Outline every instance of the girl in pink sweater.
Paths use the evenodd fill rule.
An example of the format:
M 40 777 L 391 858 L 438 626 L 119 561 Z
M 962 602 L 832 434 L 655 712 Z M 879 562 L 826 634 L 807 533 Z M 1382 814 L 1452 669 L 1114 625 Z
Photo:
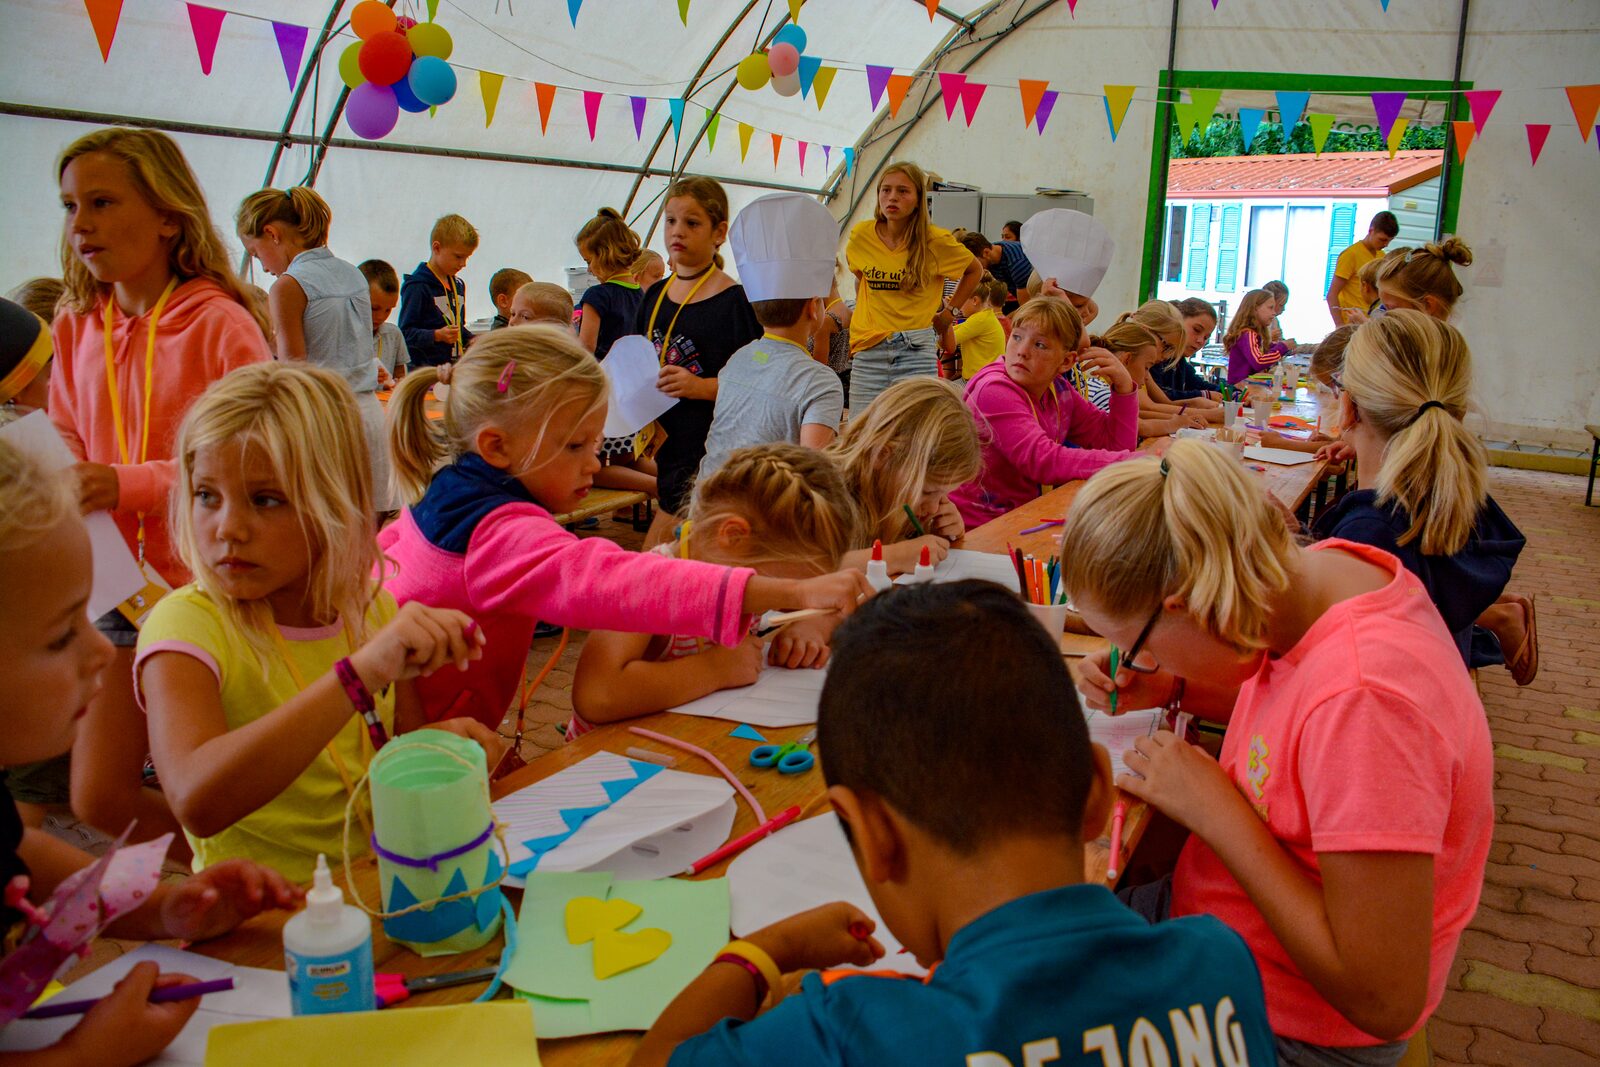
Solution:
M 54 320 L 55 368 L 50 385 L 49 414 L 80 462 L 76 468 L 82 511 L 110 510 L 151 582 L 176 588 L 190 579 L 168 538 L 167 499 L 175 477 L 174 442 L 182 415 L 210 384 L 237 366 L 270 359 L 263 330 L 212 221 L 201 188 L 174 140 L 157 131 L 112 128 L 85 135 L 64 151 L 57 171 L 65 217 L 62 247 L 66 305 Z M 135 704 L 131 681 L 137 629 L 131 617 L 112 611 L 95 623 L 117 648 L 117 660 L 105 674 L 105 687 L 92 702 L 74 748 L 72 806 L 81 819 L 117 834 L 136 816 L 135 841 L 178 829 L 161 794 L 143 788 L 142 770 L 148 748 L 144 718 Z
M 756 575 L 752 570 L 629 552 L 602 538 L 579 539 L 552 518 L 577 506 L 593 483 L 606 412 L 607 384 L 599 365 L 566 330 L 534 326 L 502 329 L 479 339 L 455 367 L 426 368 L 408 375 L 391 403 L 391 444 L 395 473 L 411 506 L 379 536 L 391 568 L 387 586 L 402 604 L 413 599 L 467 613 L 487 638 L 483 658 L 460 671 L 447 667 L 415 684 L 429 720 L 466 715 L 498 728 L 517 689 L 536 619 L 579 628 L 696 635 L 730 647 L 742 642 L 751 616 L 775 609 L 813 607 L 849 614 L 871 590 L 861 572 L 850 571 L 799 580 Z M 429 420 L 424 407 L 428 388 L 441 381 L 449 386 L 442 420 Z
M 1127 457 L 1138 444 L 1138 401 L 1130 372 L 1116 356 L 1099 348 L 1078 355 L 1084 331 L 1076 311 L 1064 300 L 1039 296 L 1016 311 L 1004 357 L 979 371 L 966 386 L 965 399 L 978 424 L 984 463 L 978 476 L 950 494 L 969 530 L 1038 497 L 1043 486 L 1087 477 L 1109 464 Z M 1109 411 L 1102 412 L 1059 377 L 1074 362 L 1110 383 Z

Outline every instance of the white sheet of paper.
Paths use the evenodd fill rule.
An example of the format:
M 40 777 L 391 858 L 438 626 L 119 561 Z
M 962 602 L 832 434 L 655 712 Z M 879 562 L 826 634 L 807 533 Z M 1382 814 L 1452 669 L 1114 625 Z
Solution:
M 723 804 L 704 815 L 638 841 L 586 869 L 610 871 L 618 880 L 653 880 L 683 873 L 697 860 L 709 854 L 726 842 L 737 814 L 738 800 L 731 796 Z
M 774 728 L 814 724 L 817 720 L 820 696 L 826 676 L 826 669 L 790 669 L 765 665 L 753 686 L 720 691 L 668 710 L 675 713 L 705 717 L 713 717 L 760 727 Z
M 609 405 L 604 425 L 605 436 L 620 437 L 635 433 L 647 426 L 677 403 L 677 399 L 661 392 L 656 385 L 661 369 L 654 345 L 642 335 L 630 335 L 616 340 L 601 365 L 610 383 Z
M 1165 709 L 1157 708 L 1125 711 L 1114 716 L 1089 708 L 1080 692 L 1079 699 L 1084 711 L 1091 741 L 1102 745 L 1108 750 L 1114 777 L 1128 772 L 1124 760 L 1124 753 L 1133 747 L 1133 743 L 1137 738 L 1151 736 L 1160 729 L 1165 715 Z
M 236 987 L 231 991 L 205 995 L 187 1025 L 161 1054 L 148 1062 L 154 1065 L 204 1066 L 208 1033 L 214 1026 L 290 1016 L 287 976 L 281 971 L 237 966 L 220 960 L 156 944 L 145 944 L 115 959 L 61 991 L 53 998 L 65 1001 L 103 997 L 138 963 L 147 960 L 157 963 L 163 972 L 183 973 L 201 981 L 232 977 Z M 55 1043 L 82 1019 L 80 1015 L 37 1020 L 19 1019 L 0 1030 L 0 1051 L 36 1050 Z
M 970 579 L 984 580 L 999 584 L 1013 592 L 1021 592 L 1014 564 L 1006 555 L 959 549 L 952 549 L 946 558 L 934 567 L 932 583 L 952 582 Z M 896 584 L 912 584 L 912 575 L 902 575 L 895 579 Z
M 731 808 L 725 821 L 715 815 L 732 801 L 733 789 L 722 778 L 668 769 L 660 771 L 591 818 L 539 862 L 539 871 L 611 870 L 629 878 L 656 878 L 676 874 L 724 840 L 733 822 Z M 632 772 L 629 759 L 603 751 L 493 804 L 494 813 L 505 829 L 511 864 L 527 858 L 530 853 L 521 842 L 564 831 L 560 809 L 598 806 L 609 800 L 601 783 L 626 779 Z M 696 843 L 716 834 L 713 845 L 679 863 L 679 853 L 696 847 L 683 842 L 692 834 Z M 659 855 L 632 851 L 633 846 L 647 842 Z M 507 876 L 507 885 L 522 886 L 522 878 Z M 661 836 L 672 836 L 677 845 L 669 849 Z
M 93 553 L 92 586 L 87 609 L 90 619 L 98 618 L 144 587 L 144 581 L 136 560 L 109 513 L 102 511 L 85 516 Z M 78 462 L 44 411 L 34 411 L 20 419 L 0 428 L 0 437 L 33 457 L 49 471 L 66 471 Z
M 830 812 L 793 824 L 760 841 L 734 859 L 727 873 L 731 902 L 730 925 L 734 935 L 742 937 L 792 915 L 834 901 L 846 901 L 860 908 L 876 923 L 875 935 L 888 954 L 872 967 L 919 975 L 927 973 L 889 932 L 870 897 L 835 814 Z
M 1247 445 L 1243 451 L 1243 456 L 1248 459 L 1288 466 L 1292 466 L 1315 461 L 1315 454 L 1293 450 L 1272 448 L 1256 445 Z

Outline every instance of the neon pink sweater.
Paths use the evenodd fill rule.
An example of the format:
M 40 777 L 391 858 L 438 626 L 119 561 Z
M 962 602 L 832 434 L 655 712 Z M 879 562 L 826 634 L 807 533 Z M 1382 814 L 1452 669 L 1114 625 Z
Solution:
M 174 452 L 179 425 L 189 407 L 211 383 L 237 367 L 272 358 L 262 332 L 248 311 L 215 282 L 197 277 L 177 286 L 163 311 L 156 335 L 147 462 L 122 464 L 109 399 L 104 347 L 103 302 L 90 315 L 63 311 L 53 321 L 53 338 L 57 355 L 50 383 L 49 416 L 79 460 L 111 465 L 117 473 L 120 500 L 113 516 L 131 549 L 136 549 L 138 513 L 144 511 L 147 561 L 175 588 L 191 580 L 168 538 L 168 497 L 177 473 Z M 149 318 L 116 314 L 113 329 L 113 361 L 130 458 L 137 461 L 144 424 L 144 374 Z
M 969 530 L 1038 497 L 1042 486 L 1086 478 L 1111 463 L 1128 457 L 1138 445 L 1138 395 L 1111 393 L 1109 413 L 1100 411 L 1061 378 L 1038 404 L 1007 375 L 1003 359 L 982 368 L 969 382 L 963 396 L 977 423 L 981 442 L 983 465 L 977 477 L 950 494 Z
M 549 512 L 535 504 L 517 502 L 498 507 L 478 523 L 463 554 L 436 547 L 425 538 L 409 510 L 378 535 L 391 566 L 386 586 L 401 604 L 414 599 L 436 607 L 457 609 L 475 618 L 487 641 L 482 659 L 471 663 L 464 675 L 451 666 L 413 682 L 429 721 L 460 716 L 472 716 L 491 728 L 498 727 L 518 693 L 536 620 L 583 629 L 695 634 L 730 646 L 741 641 L 750 623 L 741 613 L 745 587 L 756 572 L 629 551 L 603 538 L 580 539 L 554 522 Z

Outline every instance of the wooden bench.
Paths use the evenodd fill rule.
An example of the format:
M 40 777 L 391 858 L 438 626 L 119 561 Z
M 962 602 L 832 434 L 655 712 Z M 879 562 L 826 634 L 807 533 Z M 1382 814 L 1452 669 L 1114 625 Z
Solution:
M 631 507 L 633 515 L 631 523 L 636 532 L 646 532 L 652 519 L 651 498 L 643 492 L 605 489 L 592 489 L 577 508 L 553 517 L 562 526 L 570 526 L 592 518 L 603 517 L 623 508 Z
M 1589 424 L 1585 428 L 1593 438 L 1590 467 L 1585 502 L 1585 506 L 1593 506 L 1593 495 L 1596 476 L 1596 468 L 1600 461 L 1600 425 Z

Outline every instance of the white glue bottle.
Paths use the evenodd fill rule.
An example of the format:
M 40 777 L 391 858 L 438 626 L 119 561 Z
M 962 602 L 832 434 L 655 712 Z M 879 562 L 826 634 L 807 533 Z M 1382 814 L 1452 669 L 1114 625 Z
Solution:
M 371 922 L 363 910 L 345 903 L 342 891 L 333 884 L 325 855 L 319 854 L 312 889 L 307 893 L 305 909 L 285 923 L 283 934 L 292 1013 L 298 1015 L 376 1010 L 376 1002 Z
M 911 580 L 915 583 L 924 583 L 933 581 L 934 567 L 931 563 L 930 548 L 925 544 L 921 549 L 919 563 L 915 566 Z
M 881 540 L 875 540 L 872 550 L 872 554 L 867 566 L 866 575 L 868 581 L 875 591 L 880 593 L 890 588 L 893 584 L 888 574 L 887 565 L 883 557 L 883 548 Z

